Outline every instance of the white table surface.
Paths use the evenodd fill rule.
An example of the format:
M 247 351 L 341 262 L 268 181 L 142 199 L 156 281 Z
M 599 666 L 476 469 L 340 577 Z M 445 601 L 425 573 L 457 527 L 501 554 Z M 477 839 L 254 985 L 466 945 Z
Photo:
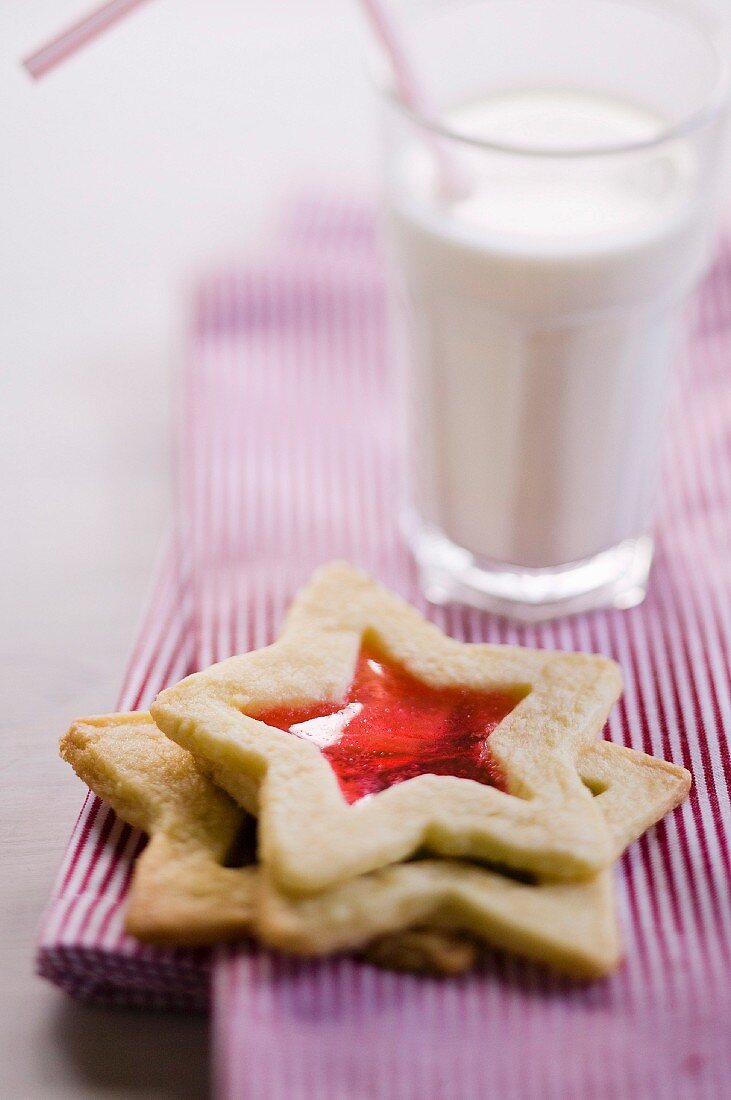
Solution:
M 36 86 L 18 69 L 17 58 L 89 5 L 90 0 L 5 0 L 0 6 L 0 535 L 0 618 L 2 725 L 0 841 L 0 1099 L 201 1097 L 207 1092 L 206 1024 L 198 1019 L 103 1011 L 77 1005 L 32 975 L 34 932 L 83 796 L 83 787 L 57 757 L 56 740 L 74 716 L 112 709 L 146 586 L 169 519 L 168 450 L 170 391 L 182 322 L 185 279 L 227 257 L 246 254 L 265 238 L 283 199 L 307 190 L 369 189 L 374 177 L 375 146 L 370 96 L 361 61 L 361 28 L 352 3 L 341 0 L 278 0 L 275 4 L 222 0 L 151 0 L 106 38 Z

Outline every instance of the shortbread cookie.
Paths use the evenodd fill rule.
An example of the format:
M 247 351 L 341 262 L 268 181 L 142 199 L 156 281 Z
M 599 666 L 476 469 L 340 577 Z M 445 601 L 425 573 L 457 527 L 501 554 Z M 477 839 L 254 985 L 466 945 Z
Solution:
M 621 951 L 613 899 L 611 873 L 605 870 L 592 879 L 560 883 L 526 883 L 477 865 L 451 860 L 427 859 L 385 867 L 310 897 L 293 898 L 276 889 L 262 869 L 257 907 L 257 930 L 260 941 L 293 954 L 328 955 L 354 948 L 358 941 L 417 924 L 468 934 L 486 944 L 543 964 L 576 979 L 597 978 L 611 971 L 619 962 Z
M 549 964 L 578 978 L 603 974 L 614 966 L 620 955 L 608 874 L 589 882 L 537 885 L 520 882 L 486 869 L 446 860 L 424 860 L 382 869 L 304 900 L 284 896 L 261 869 L 221 867 L 231 852 L 243 817 L 213 785 L 196 771 L 191 756 L 162 736 L 146 715 L 113 715 L 76 722 L 62 742 L 62 753 L 94 791 L 107 799 L 124 819 L 152 834 L 132 881 L 127 929 L 144 939 L 174 943 L 213 942 L 254 931 L 264 943 L 305 955 L 366 948 L 369 957 L 392 966 L 458 972 L 460 933 Z M 630 794 L 616 797 L 617 785 L 603 773 L 606 744 L 589 745 L 579 761 L 580 773 L 595 785 L 607 784 L 596 798 L 611 834 L 637 832 L 659 817 L 680 791 L 678 778 L 641 754 L 617 748 L 623 763 L 622 787 Z M 462 966 L 471 956 L 462 944 Z
M 337 952 L 360 937 L 379 935 L 407 923 L 464 932 L 491 944 L 542 962 L 574 977 L 596 977 L 611 970 L 620 958 L 609 871 L 579 882 L 523 882 L 488 868 L 449 860 L 422 859 L 382 869 L 335 886 L 314 897 L 292 896 L 284 892 L 262 864 L 257 909 L 258 934 L 263 941 L 292 953 L 325 954 Z M 577 770 L 586 786 L 594 792 L 594 801 L 605 823 L 612 848 L 619 853 L 687 796 L 689 780 L 686 771 L 630 749 L 602 741 L 587 745 L 577 758 Z
M 125 917 L 126 931 L 142 940 L 159 943 L 204 944 L 243 936 L 253 926 L 257 873 L 252 867 L 236 868 L 225 866 L 245 819 L 244 811 L 197 770 L 190 754 L 173 745 L 155 726 L 147 713 L 129 713 L 87 718 L 75 722 L 60 743 L 61 755 L 96 794 L 110 804 L 121 819 L 149 835 L 149 842 L 137 859 Z
M 96 794 L 110 804 L 120 818 L 149 835 L 150 840 L 136 862 L 125 915 L 125 929 L 145 942 L 193 946 L 240 938 L 254 931 L 259 872 L 253 866 L 229 867 L 222 865 L 233 855 L 247 815 L 197 770 L 190 755 L 162 735 L 147 713 L 127 713 L 78 720 L 61 741 L 61 755 Z M 413 972 L 454 975 L 472 968 L 476 954 L 475 943 L 447 931 L 422 928 L 380 937 L 376 943 L 366 945 L 362 957 L 381 966 Z
M 409 606 L 348 565 L 336 563 L 321 569 L 293 604 L 280 639 L 268 648 L 229 659 L 162 692 L 152 709 L 154 719 L 169 737 L 201 758 L 214 780 L 259 819 L 260 858 L 279 887 L 290 894 L 309 895 L 422 852 L 494 863 L 561 881 L 587 877 L 609 864 L 636 834 L 618 832 L 613 838 L 576 766 L 582 751 L 597 739 L 622 685 L 618 665 L 602 657 L 500 646 L 461 644 L 443 635 Z M 688 784 L 687 772 L 657 761 L 658 769 L 675 777 L 674 792 Z

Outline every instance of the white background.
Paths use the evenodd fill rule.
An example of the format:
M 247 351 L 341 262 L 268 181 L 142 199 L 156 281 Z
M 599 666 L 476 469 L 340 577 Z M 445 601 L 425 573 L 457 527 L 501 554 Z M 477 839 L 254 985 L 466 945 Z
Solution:
M 352 0 L 150 0 L 100 41 L 35 86 L 20 68 L 17 59 L 90 6 L 90 0 L 0 0 L 0 689 L 2 816 L 0 889 L 0 1097 L 27 1100 L 38 1097 L 201 1097 L 207 1074 L 205 1026 L 199 1021 L 103 1012 L 80 1007 L 32 976 L 32 936 L 80 803 L 84 788 L 57 758 L 56 740 L 74 716 L 112 709 L 153 562 L 168 522 L 168 401 L 184 322 L 184 289 L 195 273 L 264 245 L 284 200 L 308 190 L 369 192 L 375 175 L 373 111 L 362 62 L 362 29 Z

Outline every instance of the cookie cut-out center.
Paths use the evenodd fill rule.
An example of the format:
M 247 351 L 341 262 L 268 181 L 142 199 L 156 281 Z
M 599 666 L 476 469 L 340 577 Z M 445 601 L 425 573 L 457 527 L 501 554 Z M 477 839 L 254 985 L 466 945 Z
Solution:
M 353 682 L 345 700 L 337 706 L 329 702 L 302 707 L 281 707 L 257 716 L 261 721 L 315 743 L 330 764 L 349 804 L 422 774 L 447 775 L 502 787 L 502 776 L 488 749 L 488 736 L 519 702 L 519 697 L 507 691 L 481 692 L 459 687 L 434 688 L 420 681 L 403 668 L 364 648 L 360 653 Z

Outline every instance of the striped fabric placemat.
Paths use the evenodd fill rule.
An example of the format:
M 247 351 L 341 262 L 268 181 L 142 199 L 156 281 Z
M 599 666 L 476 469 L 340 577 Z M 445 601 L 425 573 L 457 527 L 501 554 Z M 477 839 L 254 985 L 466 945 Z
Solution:
M 731 251 L 724 251 L 700 298 L 694 325 L 693 362 L 674 413 L 651 594 L 643 606 L 628 612 L 597 613 L 546 625 L 517 627 L 463 608 L 426 608 L 395 522 L 404 463 L 387 348 L 385 290 L 371 212 L 356 206 L 312 203 L 297 209 L 278 259 L 251 269 L 222 273 L 200 288 L 183 379 L 179 452 L 179 545 L 186 547 L 185 569 L 173 554 L 163 561 L 119 706 L 145 706 L 159 688 L 193 668 L 273 640 L 293 593 L 317 564 L 340 555 L 362 566 L 412 601 L 455 638 L 601 651 L 621 661 L 628 688 L 608 727 L 611 739 L 684 763 L 696 780 L 689 803 L 632 847 L 616 877 L 627 960 L 614 978 L 579 988 L 506 956 L 491 956 L 469 977 L 447 982 L 386 973 L 347 959 L 311 963 L 244 948 L 229 949 L 214 965 L 214 1053 L 219 1094 L 226 1100 L 361 1100 L 469 1100 L 480 1095 L 506 1098 L 717 1097 L 731 1092 L 731 993 L 728 988 L 731 929 L 728 729 L 731 718 L 731 395 Z M 151 951 L 122 936 L 119 919 L 131 862 L 142 840 L 91 797 L 82 812 L 44 925 L 39 956 L 40 970 L 76 995 L 112 1003 L 203 1007 L 210 960 L 206 953 Z
M 731 254 L 726 250 L 703 292 L 695 322 L 693 363 L 675 412 L 651 593 L 645 605 L 632 611 L 589 614 L 552 624 L 517 628 L 472 610 L 427 608 L 396 526 L 403 463 L 386 344 L 387 305 L 372 223 L 363 210 L 314 206 L 301 210 L 282 261 L 256 271 L 221 276 L 202 297 L 189 396 L 190 438 L 187 514 L 196 560 L 193 599 L 198 615 L 198 662 L 205 663 L 271 641 L 292 594 L 318 563 L 341 555 L 392 586 L 456 638 L 599 651 L 620 660 L 627 680 L 626 694 L 609 722 L 611 739 L 686 764 L 696 780 L 689 803 L 631 848 L 616 878 L 627 960 L 614 978 L 577 988 L 531 965 L 495 955 L 467 978 L 448 982 L 380 972 L 347 958 L 309 963 L 242 949 L 218 964 L 215 976 L 215 1055 L 221 1097 L 276 1100 L 377 1097 L 389 1100 L 469 1100 L 473 1098 L 710 1097 L 731 1093 L 731 899 L 729 889 L 729 759 L 731 612 L 731 373 Z
M 143 945 L 125 934 L 122 927 L 123 908 L 135 858 L 145 844 L 144 836 L 119 820 L 107 805 L 89 793 L 76 823 L 40 929 L 37 953 L 37 972 L 80 1000 L 98 1004 L 205 1012 L 210 999 L 211 952 L 203 950 L 164 950 Z M 185 590 L 180 577 L 180 556 L 174 543 L 164 552 L 141 619 L 135 645 L 127 667 L 117 704 L 118 710 L 144 709 L 164 686 L 179 680 L 191 670 L 193 647 Z

